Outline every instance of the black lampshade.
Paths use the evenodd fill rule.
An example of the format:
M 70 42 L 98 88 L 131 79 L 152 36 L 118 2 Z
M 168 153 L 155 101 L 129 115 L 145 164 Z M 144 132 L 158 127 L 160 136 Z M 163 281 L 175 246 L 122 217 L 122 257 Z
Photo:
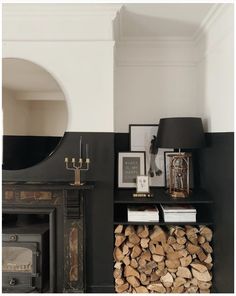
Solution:
M 196 149 L 205 146 L 205 140 L 203 127 L 201 118 L 187 117 L 177 118 L 164 118 L 160 119 L 158 131 L 157 136 L 157 146 L 161 148 L 167 148 L 188 149 Z

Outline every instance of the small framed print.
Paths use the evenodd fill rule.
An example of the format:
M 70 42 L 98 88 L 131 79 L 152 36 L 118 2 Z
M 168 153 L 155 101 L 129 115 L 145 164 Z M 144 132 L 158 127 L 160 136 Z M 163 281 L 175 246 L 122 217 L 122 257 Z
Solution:
M 146 152 L 143 151 L 139 152 L 120 152 L 118 155 L 118 187 L 121 188 L 136 188 L 136 182 L 137 176 L 144 175 L 146 174 L 145 161 L 145 153 Z
M 149 177 L 147 176 L 137 176 L 137 193 L 149 193 Z

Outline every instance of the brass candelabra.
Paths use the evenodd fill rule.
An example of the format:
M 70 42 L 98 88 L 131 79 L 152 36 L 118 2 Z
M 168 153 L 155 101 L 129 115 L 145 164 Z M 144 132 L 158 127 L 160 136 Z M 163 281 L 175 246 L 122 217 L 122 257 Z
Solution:
M 88 171 L 89 169 L 90 163 L 90 159 L 88 156 L 88 144 L 86 144 L 86 155 L 85 159 L 83 159 L 82 154 L 82 137 L 80 137 L 80 149 L 79 158 L 76 162 L 76 158 L 72 158 L 71 160 L 67 157 L 65 157 L 65 165 L 67 170 L 73 170 L 74 172 L 74 183 L 71 183 L 71 185 L 76 186 L 81 186 L 85 184 L 86 183 L 81 183 L 81 171 Z

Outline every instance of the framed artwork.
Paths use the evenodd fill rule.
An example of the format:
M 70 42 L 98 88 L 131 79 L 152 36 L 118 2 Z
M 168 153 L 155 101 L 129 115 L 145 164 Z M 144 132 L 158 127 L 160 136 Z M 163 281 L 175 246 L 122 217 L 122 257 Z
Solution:
M 144 151 L 138 152 L 119 152 L 118 157 L 118 187 L 121 188 L 136 188 L 136 182 L 137 176 L 144 175 L 146 174 L 145 163 L 145 153 Z
M 164 149 L 156 147 L 157 140 L 156 135 L 157 137 L 158 125 L 156 124 L 144 124 L 142 125 L 134 124 L 129 125 L 130 145 L 130 151 L 145 151 L 145 156 L 146 156 L 145 160 L 146 164 L 147 174 L 149 177 L 149 186 L 154 187 L 165 187 L 165 171 L 164 156 L 164 152 L 168 151 L 170 152 L 175 150 L 173 149 Z
M 178 153 L 176 152 L 170 152 L 167 151 L 165 152 L 164 153 L 165 172 L 165 183 L 166 188 L 169 188 L 170 173 L 169 158 L 168 156 L 171 155 Z M 189 171 L 190 169 L 189 187 L 192 189 L 194 188 L 194 184 L 193 171 L 192 156 L 190 159 L 190 166 Z
M 149 177 L 147 176 L 137 176 L 137 193 L 149 193 Z

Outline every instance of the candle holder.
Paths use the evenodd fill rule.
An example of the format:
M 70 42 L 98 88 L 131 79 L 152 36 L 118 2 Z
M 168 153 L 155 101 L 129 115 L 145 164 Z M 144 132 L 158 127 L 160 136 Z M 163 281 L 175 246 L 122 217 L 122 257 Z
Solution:
M 79 158 L 76 165 L 76 159 L 74 158 L 70 161 L 68 157 L 66 157 L 65 160 L 66 169 L 69 170 L 73 170 L 74 172 L 74 183 L 70 183 L 70 185 L 77 186 L 81 186 L 85 184 L 86 183 L 81 183 L 80 176 L 81 178 L 81 171 L 88 171 L 89 169 L 90 159 L 86 157 L 85 159 Z

